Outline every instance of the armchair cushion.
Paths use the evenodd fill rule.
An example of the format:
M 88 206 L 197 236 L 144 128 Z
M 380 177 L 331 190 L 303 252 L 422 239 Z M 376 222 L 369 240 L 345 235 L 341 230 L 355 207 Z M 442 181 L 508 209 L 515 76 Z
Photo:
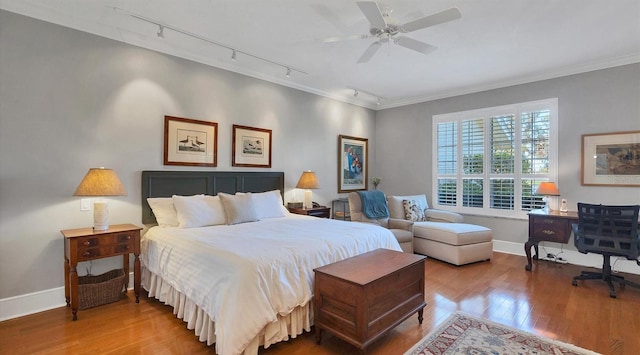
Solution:
M 425 212 L 427 221 L 439 222 L 460 223 L 464 222 L 463 221 L 463 216 L 457 213 L 443 210 L 431 209 L 427 209 Z
M 391 218 L 389 219 L 388 220 L 388 228 L 391 229 L 401 229 L 413 232 L 413 222 L 408 220 Z
M 422 207 L 427 221 L 439 222 L 462 223 L 463 221 L 463 216 L 457 213 L 448 211 L 433 209 L 429 208 L 425 194 L 421 194 L 419 195 L 395 196 L 388 196 L 388 202 L 390 217 L 391 218 L 405 219 L 405 211 L 403 203 L 404 200 L 410 201 L 414 201 Z

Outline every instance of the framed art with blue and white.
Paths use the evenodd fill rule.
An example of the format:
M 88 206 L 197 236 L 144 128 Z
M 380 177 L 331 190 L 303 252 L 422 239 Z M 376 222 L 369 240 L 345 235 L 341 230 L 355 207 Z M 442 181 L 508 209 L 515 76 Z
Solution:
M 344 135 L 339 135 L 338 144 L 338 193 L 346 193 L 354 191 L 367 190 L 368 186 L 368 139 Z

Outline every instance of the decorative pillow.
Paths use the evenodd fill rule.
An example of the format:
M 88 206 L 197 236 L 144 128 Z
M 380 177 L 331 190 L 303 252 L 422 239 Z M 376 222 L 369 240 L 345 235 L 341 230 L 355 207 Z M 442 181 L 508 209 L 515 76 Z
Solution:
M 251 197 L 255 212 L 258 219 L 282 217 L 286 216 L 286 215 L 280 190 L 273 190 L 268 192 L 256 193 L 251 193 Z M 245 193 L 236 193 L 236 195 L 242 195 Z
M 219 197 L 206 195 L 184 196 L 173 195 L 172 199 L 176 210 L 180 228 L 190 228 L 226 224 L 226 219 L 225 211 Z
M 170 197 L 163 198 L 147 198 L 147 201 L 152 210 L 155 217 L 158 225 L 164 227 L 175 227 L 179 225 L 179 223 L 176 210 L 174 206 L 173 199 Z
M 218 193 L 226 214 L 226 223 L 230 225 L 234 224 L 257 221 L 258 219 L 258 215 L 254 207 L 252 193 L 245 193 L 233 195 L 222 193 Z
M 415 222 L 420 221 L 427 221 L 424 213 L 424 209 L 418 201 L 414 200 L 403 200 L 403 205 L 405 213 L 405 219 Z

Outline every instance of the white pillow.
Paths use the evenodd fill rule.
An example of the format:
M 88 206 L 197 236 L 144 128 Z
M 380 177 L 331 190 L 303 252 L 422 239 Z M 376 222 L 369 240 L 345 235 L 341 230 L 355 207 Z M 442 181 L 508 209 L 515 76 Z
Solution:
M 176 210 L 180 228 L 189 228 L 226 224 L 226 217 L 224 209 L 220 200 L 217 196 L 202 195 L 190 196 L 182 196 L 174 195 L 172 198 Z
M 257 221 L 258 217 L 254 207 L 252 195 L 251 193 L 246 193 L 233 195 L 222 193 L 218 193 L 226 214 L 226 220 L 229 225 L 241 223 Z
M 158 225 L 164 227 L 175 227 L 179 225 L 179 223 L 176 210 L 174 206 L 173 199 L 170 197 L 163 198 L 147 198 L 147 201 L 152 210 L 155 217 Z
M 273 190 L 268 192 L 256 193 L 251 193 L 252 202 L 258 219 L 282 217 L 286 216 L 283 202 L 280 190 Z M 236 193 L 236 195 L 241 195 L 245 193 Z

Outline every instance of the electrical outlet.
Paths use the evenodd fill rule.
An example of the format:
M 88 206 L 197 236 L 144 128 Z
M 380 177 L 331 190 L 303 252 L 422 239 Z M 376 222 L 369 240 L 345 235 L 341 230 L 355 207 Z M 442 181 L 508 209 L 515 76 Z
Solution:
M 80 209 L 82 211 L 90 211 L 90 199 L 86 198 L 80 200 L 81 204 Z

